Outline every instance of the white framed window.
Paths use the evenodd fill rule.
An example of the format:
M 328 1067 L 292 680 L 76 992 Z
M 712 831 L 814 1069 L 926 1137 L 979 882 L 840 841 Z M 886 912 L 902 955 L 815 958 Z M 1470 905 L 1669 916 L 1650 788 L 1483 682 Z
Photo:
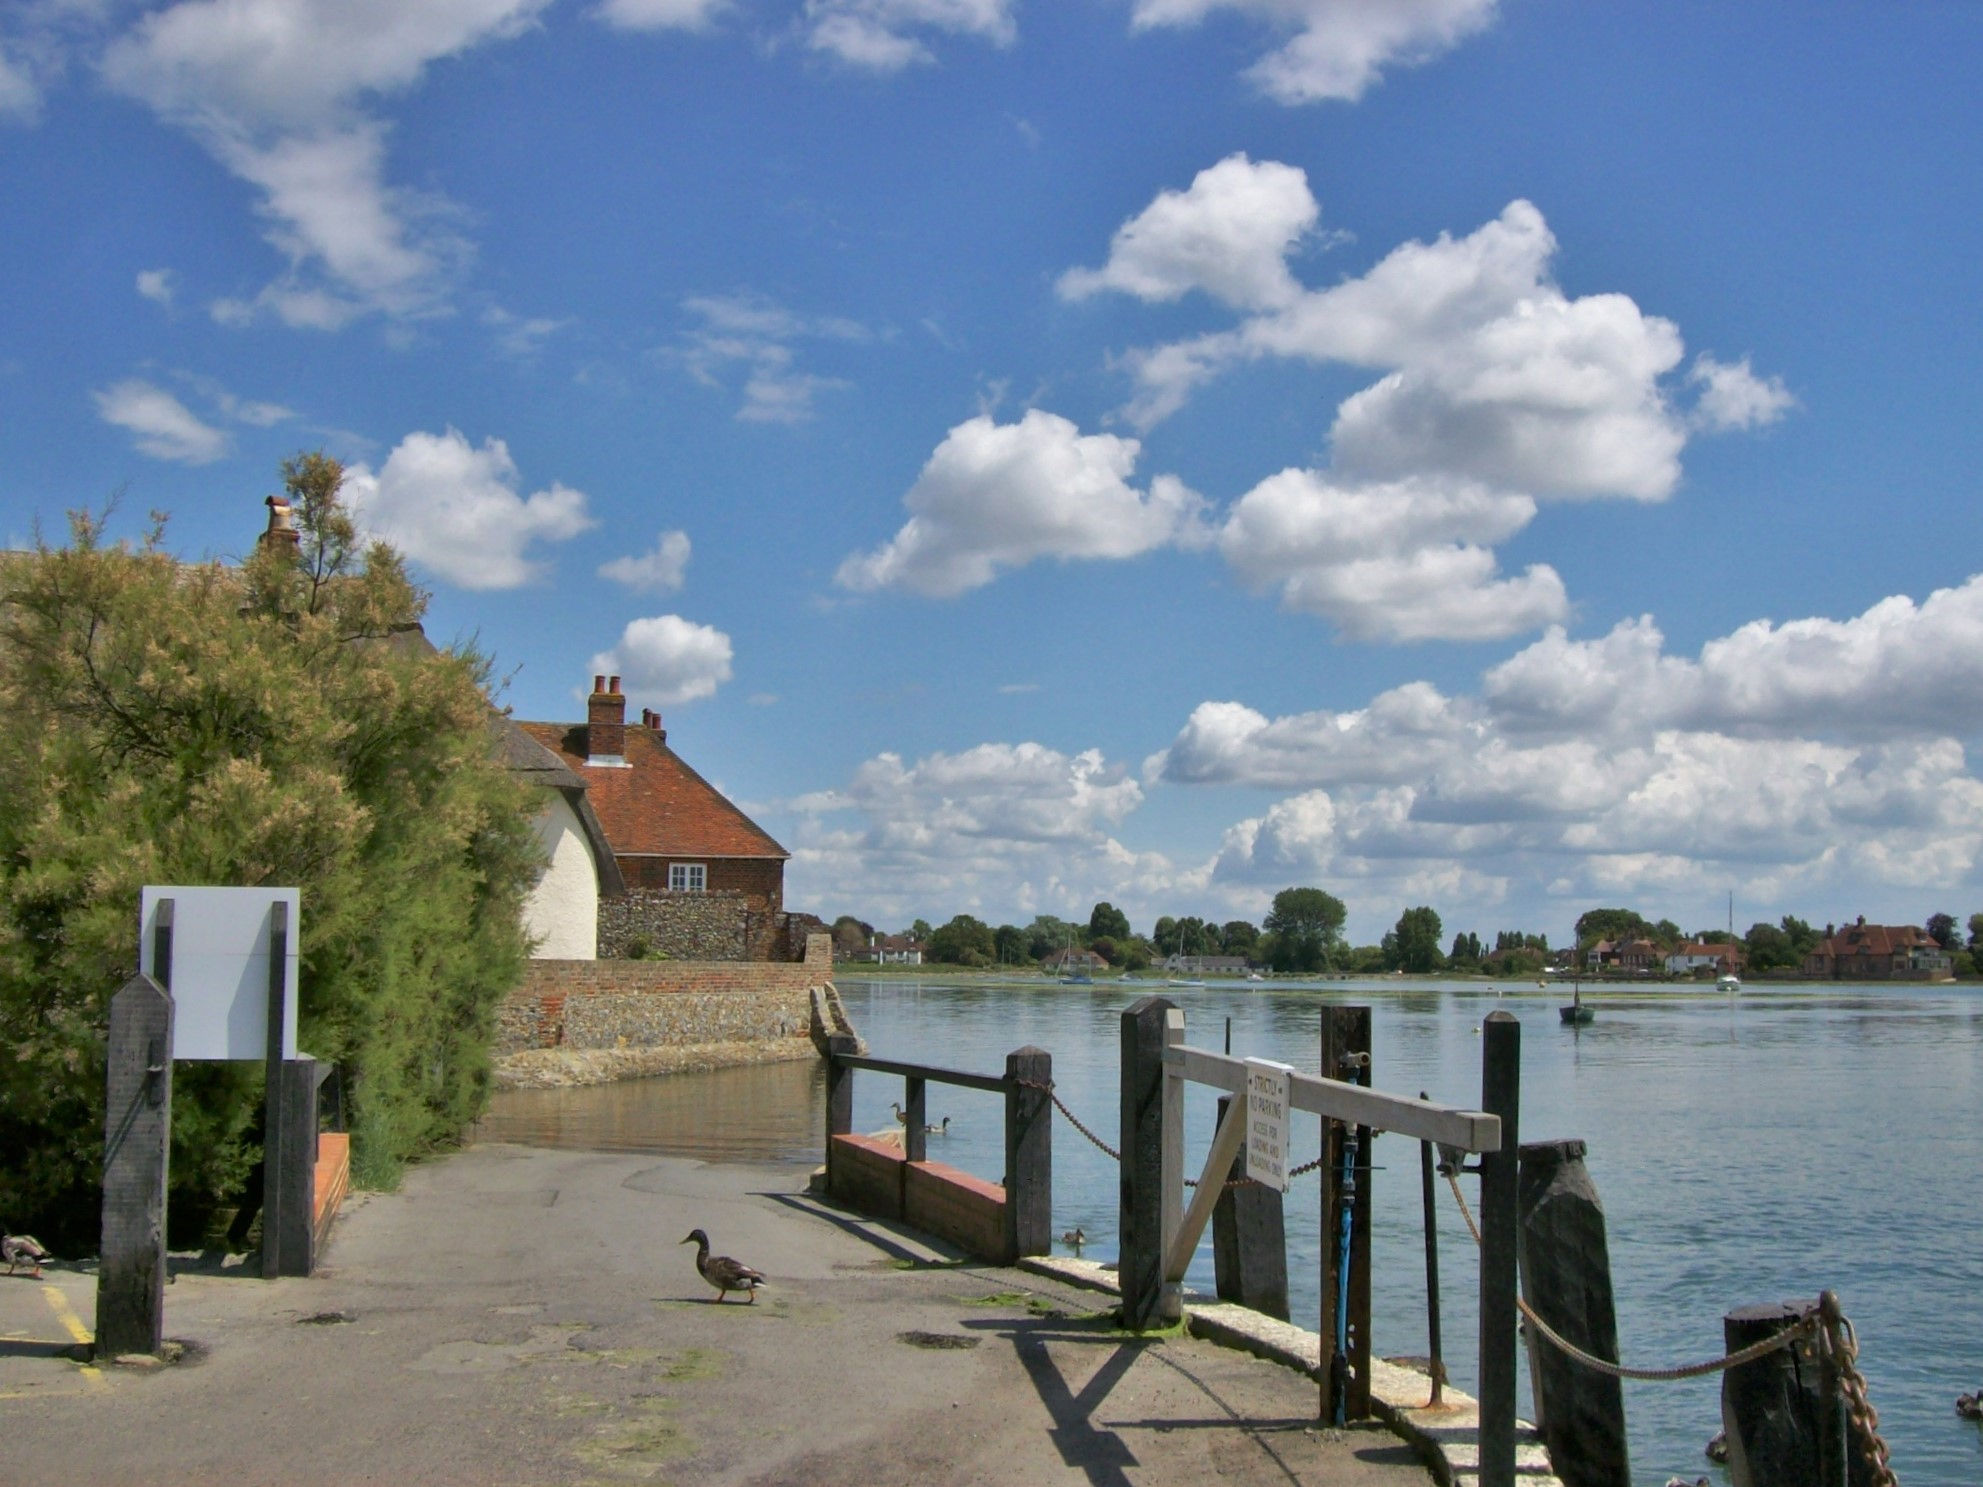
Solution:
M 671 863 L 669 867 L 669 890 L 683 892 L 702 892 L 706 890 L 706 866 L 700 863 Z

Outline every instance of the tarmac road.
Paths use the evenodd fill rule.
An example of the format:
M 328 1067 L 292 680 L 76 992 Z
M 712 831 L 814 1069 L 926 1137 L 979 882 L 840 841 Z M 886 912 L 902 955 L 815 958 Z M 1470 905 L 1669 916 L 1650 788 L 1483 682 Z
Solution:
M 895 1226 L 855 1219 L 805 1196 L 801 1171 L 488 1144 L 412 1170 L 401 1192 L 351 1200 L 316 1277 L 265 1282 L 239 1267 L 189 1264 L 167 1289 L 167 1333 L 189 1347 L 171 1367 L 82 1366 L 58 1353 L 90 1325 L 95 1277 L 73 1267 L 0 1279 L 0 1483 L 37 1487 L 323 1484 L 799 1483 L 854 1487 L 1056 1483 L 1174 1487 L 1211 1482 L 1423 1487 L 1432 1479 L 1403 1444 L 1382 1429 L 1316 1430 L 1316 1388 L 1299 1373 L 1191 1338 L 1129 1339 L 1096 1314 L 1108 1298 L 1014 1270 L 957 1261 Z M 771 1279 L 755 1304 L 715 1301 L 679 1240 L 693 1227 Z

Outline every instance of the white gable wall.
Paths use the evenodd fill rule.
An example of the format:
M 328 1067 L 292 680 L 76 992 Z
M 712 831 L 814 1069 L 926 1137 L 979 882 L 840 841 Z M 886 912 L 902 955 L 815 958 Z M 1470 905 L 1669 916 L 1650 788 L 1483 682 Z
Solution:
M 538 841 L 550 863 L 524 904 L 524 924 L 536 944 L 533 956 L 540 959 L 592 960 L 597 957 L 598 875 L 587 839 L 576 813 L 561 791 L 545 791 L 549 803 L 534 823 Z

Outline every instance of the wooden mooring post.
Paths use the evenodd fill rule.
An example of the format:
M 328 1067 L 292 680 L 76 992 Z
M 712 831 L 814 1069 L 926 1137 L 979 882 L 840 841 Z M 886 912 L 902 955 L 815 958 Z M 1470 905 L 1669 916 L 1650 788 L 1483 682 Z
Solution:
M 1604 1210 L 1584 1162 L 1585 1142 L 1575 1140 L 1523 1144 L 1519 1150 L 1519 1269 L 1522 1293 L 1532 1310 L 1562 1337 L 1591 1356 L 1615 1364 L 1619 1358 Z M 1631 1487 L 1621 1380 L 1575 1361 L 1533 1332 L 1527 1347 L 1538 1427 L 1555 1474 L 1568 1487 Z
M 1007 1055 L 1004 1078 L 1012 1082 L 1005 1099 L 1005 1181 L 1004 1240 L 1009 1263 L 1021 1257 L 1051 1253 L 1052 1133 L 1052 1057 L 1047 1051 L 1029 1044 Z M 922 1120 L 920 1113 L 911 1113 L 912 1123 Z
M 1286 1321 L 1290 1319 L 1289 1308 L 1283 1194 L 1259 1183 L 1225 1189 L 1218 1198 L 1212 1219 L 1216 1290 L 1219 1299 Z M 1231 1166 L 1226 1180 L 1237 1183 L 1248 1176 L 1246 1147 L 1242 1145 Z M 1223 1122 L 1233 1096 L 1225 1095 L 1217 1100 L 1218 1122 Z
M 1160 997 L 1145 997 L 1121 1013 L 1119 1246 L 1118 1273 L 1124 1329 L 1139 1331 L 1164 1326 L 1181 1315 L 1181 1296 L 1167 1296 L 1163 1273 L 1181 1203 L 1182 1175 L 1178 1166 L 1174 1192 L 1170 1168 L 1181 1162 L 1182 1098 L 1165 1072 L 1164 1051 L 1174 1036 L 1181 1042 L 1181 1015 L 1172 1002 Z
M 1517 1391 L 1518 1121 L 1520 1081 L 1520 1024 L 1511 1012 L 1496 1010 L 1483 1021 L 1482 1109 L 1501 1120 L 1499 1149 L 1479 1158 L 1481 1251 L 1479 1285 L 1479 1487 L 1514 1487 Z
M 1722 1414 L 1730 1477 L 1736 1487 L 1873 1487 L 1873 1472 L 1861 1452 L 1848 1449 L 1847 1421 L 1841 1383 L 1812 1340 L 1805 1339 L 1728 1370 L 1722 1377 Z M 1730 1353 L 1792 1328 L 1815 1303 L 1794 1302 L 1745 1306 L 1724 1314 L 1725 1349 Z
M 1370 1284 L 1372 1128 L 1330 1121 L 1325 1124 L 1321 1189 L 1321 1262 L 1320 1328 L 1323 1365 L 1321 1419 L 1327 1421 L 1364 1419 L 1370 1417 Z M 1371 1009 L 1367 1006 L 1334 1006 L 1321 1011 L 1320 1072 L 1323 1077 L 1368 1088 L 1371 1082 Z M 1347 1256 L 1342 1217 L 1348 1208 Z M 1338 1350 L 1339 1332 L 1346 1346 Z
M 167 1273 L 166 1198 L 170 1136 L 173 1002 L 167 989 L 142 972 L 130 978 L 111 1000 L 106 1079 L 105 1135 L 95 1349 L 99 1359 L 128 1354 L 158 1354 L 163 1341 L 163 1302 Z

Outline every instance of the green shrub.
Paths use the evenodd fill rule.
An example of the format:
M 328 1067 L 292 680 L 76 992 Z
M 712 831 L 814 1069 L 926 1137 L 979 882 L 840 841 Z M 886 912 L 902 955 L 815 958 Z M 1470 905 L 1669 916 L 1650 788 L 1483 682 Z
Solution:
M 139 544 L 107 543 L 101 517 L 73 515 L 68 545 L 0 556 L 0 1151 L 0 1213 L 74 1251 L 93 1243 L 97 1223 L 107 999 L 136 970 L 138 890 L 147 882 L 301 888 L 301 1048 L 343 1066 L 360 1180 L 383 1184 L 408 1157 L 451 1139 L 483 1106 L 495 1012 L 528 953 L 520 907 L 537 868 L 529 793 L 493 760 L 485 662 L 471 651 L 436 652 L 417 630 L 424 600 L 389 547 L 359 547 L 335 499 L 341 470 L 314 454 L 283 467 L 303 519 L 300 555 L 261 549 L 238 568 L 184 562 L 163 551 L 161 522 Z M 172 1175 L 175 1196 L 218 1200 L 237 1190 L 258 1152 L 262 1073 L 256 1066 L 181 1066 L 175 1075 Z

